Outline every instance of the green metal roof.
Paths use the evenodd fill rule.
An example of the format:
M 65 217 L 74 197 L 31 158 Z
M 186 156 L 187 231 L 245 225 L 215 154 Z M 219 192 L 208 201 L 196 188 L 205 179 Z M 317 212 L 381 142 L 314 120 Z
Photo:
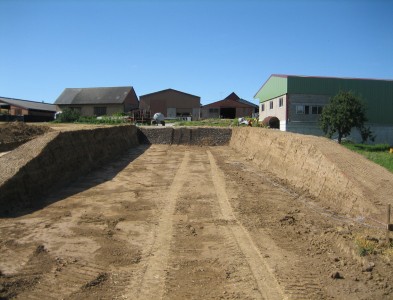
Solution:
M 259 102 L 264 102 L 268 100 L 287 93 L 287 76 L 283 75 L 271 75 L 270 77 L 265 83 L 259 90 L 253 98 L 257 98 L 261 101 Z
M 367 115 L 369 122 L 373 122 L 383 124 L 393 124 L 393 80 L 362 79 L 346 78 L 318 77 L 297 76 L 287 75 L 272 75 L 257 93 L 254 97 L 264 102 L 287 93 L 294 94 L 327 95 L 331 97 L 337 94 L 340 90 L 351 91 L 361 97 L 367 108 Z

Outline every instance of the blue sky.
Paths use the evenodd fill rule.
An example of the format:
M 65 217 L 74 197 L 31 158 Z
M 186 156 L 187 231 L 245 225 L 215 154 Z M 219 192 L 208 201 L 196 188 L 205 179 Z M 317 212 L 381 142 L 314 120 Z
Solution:
M 256 103 L 254 95 L 271 74 L 276 74 L 393 79 L 393 0 L 298 0 L 255 1 L 251 0 L 182 0 L 87 1 L 79 0 L 0 0 L 0 96 L 53 103 L 63 90 L 68 87 L 133 86 L 138 96 L 168 88 L 172 88 L 200 96 L 202 104 L 218 101 L 234 91 L 242 98 Z

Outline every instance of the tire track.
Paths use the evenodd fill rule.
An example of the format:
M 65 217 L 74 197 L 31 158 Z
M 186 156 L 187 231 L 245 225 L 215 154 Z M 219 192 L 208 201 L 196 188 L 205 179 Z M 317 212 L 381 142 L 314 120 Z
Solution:
M 78 261 L 78 262 L 70 264 L 60 270 L 60 269 L 51 271 L 43 275 L 34 289 L 18 295 L 17 299 L 43 299 L 43 295 L 45 299 L 59 299 L 59 295 L 65 296 L 76 292 L 82 288 L 84 284 L 86 284 L 105 271 L 105 270 L 102 266 L 89 262 Z M 33 274 L 34 270 L 39 267 L 33 264 L 28 267 L 25 271 L 26 273 Z
M 169 257 L 170 243 L 171 243 L 173 227 L 173 217 L 175 210 L 176 203 L 183 185 L 185 176 L 188 172 L 187 167 L 189 164 L 190 159 L 189 151 L 185 151 L 183 159 L 166 196 L 164 199 L 164 207 L 158 222 L 158 227 L 156 231 L 156 237 L 153 245 L 151 249 L 149 257 L 146 263 L 146 268 L 137 293 L 137 299 L 161 299 L 163 294 L 166 275 L 166 270 Z M 135 294 L 130 296 L 134 298 Z
M 242 252 L 239 247 L 226 220 L 222 218 L 210 170 L 211 168 L 205 148 L 191 151 L 189 169 L 181 193 L 182 197 L 178 199 L 176 206 L 176 221 L 173 225 L 173 236 L 171 244 L 170 257 L 168 264 L 168 271 L 163 299 L 262 299 L 255 279 Z
M 237 221 L 229 202 L 225 187 L 225 180 L 221 170 L 217 166 L 215 158 L 209 150 L 207 152 L 211 168 L 211 174 L 221 211 L 223 219 L 232 224 L 230 227 L 233 235 L 236 240 L 238 246 L 244 255 L 247 261 L 255 279 L 258 285 L 258 289 L 265 299 L 286 299 L 286 298 L 281 288 L 272 272 L 252 240 L 247 230 Z

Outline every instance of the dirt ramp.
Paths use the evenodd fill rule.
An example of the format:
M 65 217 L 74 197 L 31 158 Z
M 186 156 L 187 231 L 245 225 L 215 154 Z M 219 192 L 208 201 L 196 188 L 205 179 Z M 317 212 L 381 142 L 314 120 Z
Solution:
M 88 130 L 57 132 L 51 132 L 35 139 L 23 145 L 4 156 L 0 157 L 0 214 L 11 213 L 19 209 L 36 205 L 41 197 L 58 186 L 63 185 L 73 180 L 123 153 L 131 147 L 138 144 L 136 127 L 128 125 Z
M 163 144 L 186 145 L 200 145 L 209 146 L 228 145 L 232 132 L 231 128 L 198 127 L 182 127 L 178 128 L 166 127 L 138 127 L 138 136 L 140 144 Z
M 229 145 L 242 153 L 260 167 L 268 170 L 278 177 L 283 179 L 293 186 L 309 193 L 320 200 L 327 207 L 331 207 L 347 214 L 354 215 L 379 215 L 383 214 L 390 197 L 393 193 L 393 174 L 369 161 L 360 155 L 352 152 L 332 141 L 319 137 L 309 136 L 256 128 L 233 128 L 232 138 Z

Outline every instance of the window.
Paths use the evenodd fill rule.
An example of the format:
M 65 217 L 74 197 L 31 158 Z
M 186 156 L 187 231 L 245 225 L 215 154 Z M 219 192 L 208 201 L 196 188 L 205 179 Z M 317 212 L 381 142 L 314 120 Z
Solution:
M 312 106 L 312 114 L 318 114 L 318 115 L 322 114 L 322 106 Z
M 322 114 L 323 108 L 322 106 L 318 106 L 317 114 Z
M 283 105 L 283 98 L 279 98 L 279 107 L 282 107 Z
M 316 106 L 304 105 L 296 105 L 296 114 L 315 114 L 319 115 L 322 114 L 323 107 L 322 106 L 314 105 Z
M 273 109 L 273 101 L 270 101 L 269 103 L 270 109 Z
M 15 115 L 19 115 L 18 116 L 22 115 L 22 109 L 15 109 Z
M 209 113 L 217 113 L 218 114 L 219 113 L 219 109 L 217 108 L 210 108 L 209 111 Z
M 106 115 L 106 107 L 94 107 L 94 115 L 99 116 Z
M 304 106 L 302 105 L 296 105 L 296 114 L 304 114 Z
M 261 111 L 265 111 L 265 104 L 261 104 Z

